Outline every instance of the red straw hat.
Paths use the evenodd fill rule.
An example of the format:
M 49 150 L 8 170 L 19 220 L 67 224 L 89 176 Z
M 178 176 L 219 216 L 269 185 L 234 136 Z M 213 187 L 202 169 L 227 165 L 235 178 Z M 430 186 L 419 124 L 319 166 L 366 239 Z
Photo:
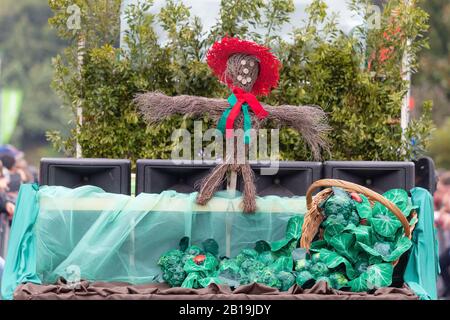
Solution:
M 277 87 L 279 78 L 279 71 L 281 67 L 281 64 L 277 57 L 268 48 L 251 41 L 241 40 L 237 38 L 229 37 L 224 37 L 221 41 L 215 42 L 208 52 L 207 55 L 207 62 L 209 66 L 220 81 L 226 84 L 230 87 L 232 86 L 232 80 L 224 76 L 227 65 L 227 61 L 230 56 L 234 54 L 241 53 L 255 56 L 259 62 L 259 74 L 257 79 L 253 86 L 251 93 L 255 95 L 268 95 L 273 88 Z

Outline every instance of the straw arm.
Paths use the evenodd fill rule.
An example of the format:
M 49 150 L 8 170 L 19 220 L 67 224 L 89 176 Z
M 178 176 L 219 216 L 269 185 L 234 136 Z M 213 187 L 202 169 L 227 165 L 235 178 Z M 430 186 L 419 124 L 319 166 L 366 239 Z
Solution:
M 308 144 L 312 152 L 314 159 L 320 160 L 322 151 L 329 152 L 329 143 L 326 138 L 327 133 L 330 131 L 330 126 L 328 125 L 326 113 L 319 107 L 313 106 L 300 106 L 284 105 L 273 107 L 275 106 L 263 105 L 269 114 L 266 119 L 273 122 L 280 127 L 288 127 L 293 129 L 300 133 L 305 142 Z
M 224 99 L 218 99 L 184 95 L 170 97 L 160 92 L 148 92 L 135 95 L 134 101 L 138 108 L 138 112 L 142 115 L 145 121 L 149 124 L 157 124 L 174 115 L 186 115 L 192 117 L 202 117 L 207 115 L 214 120 L 218 120 L 221 115 L 229 106 L 228 102 Z

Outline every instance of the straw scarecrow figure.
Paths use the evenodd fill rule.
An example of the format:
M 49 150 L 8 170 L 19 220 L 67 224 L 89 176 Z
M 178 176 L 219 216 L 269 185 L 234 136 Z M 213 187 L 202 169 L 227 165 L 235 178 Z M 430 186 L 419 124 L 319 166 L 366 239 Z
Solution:
M 288 105 L 272 106 L 261 104 L 255 96 L 267 96 L 278 83 L 281 64 L 268 48 L 253 42 L 231 37 L 224 37 L 221 41 L 214 43 L 207 54 L 207 63 L 219 80 L 230 88 L 232 92 L 228 99 L 216 99 L 194 96 L 183 95 L 172 97 L 167 96 L 159 92 L 149 92 L 137 95 L 135 101 L 141 113 L 148 124 L 156 124 L 176 114 L 200 117 L 207 115 L 218 123 L 218 129 L 225 134 L 227 139 L 235 138 L 233 131 L 240 128 L 246 132 L 250 129 L 259 129 L 268 121 L 278 126 L 290 127 L 299 132 L 311 150 L 315 159 L 319 159 L 322 150 L 328 148 L 325 138 L 325 134 L 329 129 L 326 119 L 326 115 L 321 108 L 313 106 L 292 106 Z M 239 173 L 244 181 L 243 200 L 243 212 L 254 212 L 256 208 L 256 189 L 254 183 L 254 174 L 248 162 L 241 164 L 237 164 L 235 156 L 233 162 L 226 161 L 216 166 L 213 170 L 200 184 L 200 190 L 196 200 L 198 204 L 205 205 L 222 184 L 228 175 L 236 177 Z M 246 133 L 244 140 L 248 150 L 249 137 Z M 236 145 L 234 141 L 232 152 L 236 153 Z

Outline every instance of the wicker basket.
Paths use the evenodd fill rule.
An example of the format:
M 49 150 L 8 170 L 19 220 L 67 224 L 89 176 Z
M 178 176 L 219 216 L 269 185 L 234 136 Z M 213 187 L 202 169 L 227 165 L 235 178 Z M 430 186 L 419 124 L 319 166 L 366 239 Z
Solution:
M 373 207 L 375 201 L 379 202 L 391 211 L 401 222 L 405 232 L 405 236 L 411 239 L 411 235 L 415 225 L 410 226 L 409 222 L 398 207 L 381 195 L 367 188 L 354 183 L 342 180 L 330 179 L 323 179 L 315 182 L 310 186 L 306 194 L 307 208 L 307 213 L 305 214 L 304 221 L 302 228 L 302 234 L 300 242 L 300 246 L 309 250 L 311 244 L 315 236 L 319 230 L 321 224 L 324 219 L 324 215 L 320 212 L 319 205 L 322 201 L 326 200 L 332 192 L 331 187 L 338 187 L 343 189 L 348 192 L 354 192 L 364 194 L 369 200 Z M 317 193 L 313 198 L 312 194 L 314 190 L 321 187 L 329 187 Z M 412 218 L 417 216 L 417 212 L 413 211 L 410 216 Z M 320 239 L 323 235 L 323 232 L 319 231 Z M 393 262 L 394 267 L 398 262 L 398 260 Z

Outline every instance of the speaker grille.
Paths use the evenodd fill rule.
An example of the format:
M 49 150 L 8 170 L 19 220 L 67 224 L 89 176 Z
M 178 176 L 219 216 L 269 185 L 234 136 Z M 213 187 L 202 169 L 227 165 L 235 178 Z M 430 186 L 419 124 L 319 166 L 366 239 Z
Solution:
M 379 193 L 383 193 L 389 189 L 398 188 L 409 190 L 414 187 L 414 163 L 410 162 L 354 161 L 329 161 L 324 163 L 324 174 L 325 178 L 340 179 L 356 183 L 371 189 Z
M 181 193 L 189 193 L 199 191 L 199 185 L 202 179 L 208 175 L 209 173 L 215 166 L 202 163 L 184 164 L 176 164 L 170 160 L 137 160 L 136 189 L 136 195 L 143 192 L 148 193 L 160 193 L 166 190 L 174 190 Z M 227 188 L 225 182 L 221 189 Z
M 304 196 L 307 190 L 312 183 L 321 178 L 322 164 L 319 162 L 305 162 L 295 161 L 291 162 L 278 162 L 278 170 L 272 174 L 267 174 L 268 165 L 256 164 L 251 164 L 255 174 L 255 182 L 257 193 L 260 196 L 274 195 L 290 197 L 291 196 Z M 244 186 L 242 180 L 240 180 L 238 189 L 242 191 Z
M 127 160 L 93 159 L 69 159 L 45 158 L 41 160 L 40 169 L 40 185 L 61 186 L 71 188 L 75 188 L 86 185 L 93 185 L 101 188 L 106 192 L 130 195 L 131 177 L 131 162 Z

